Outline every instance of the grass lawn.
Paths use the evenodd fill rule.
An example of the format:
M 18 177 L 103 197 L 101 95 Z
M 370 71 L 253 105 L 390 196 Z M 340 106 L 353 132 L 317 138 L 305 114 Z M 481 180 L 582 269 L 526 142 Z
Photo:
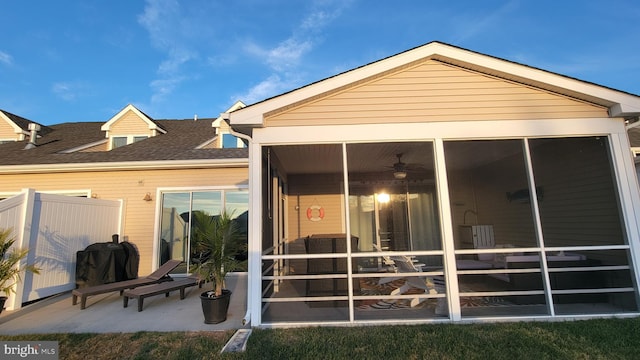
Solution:
M 442 324 L 407 326 L 343 327 L 337 328 L 325 327 L 286 329 L 256 329 L 250 337 L 246 352 L 220 355 L 219 351 L 234 332 L 145 332 L 125 334 L 64 334 L 0 336 L 0 341 L 21 340 L 59 341 L 60 359 L 281 359 L 636 359 L 640 358 L 640 318 L 629 319 L 604 319 L 567 322 L 530 322 L 487 324 Z

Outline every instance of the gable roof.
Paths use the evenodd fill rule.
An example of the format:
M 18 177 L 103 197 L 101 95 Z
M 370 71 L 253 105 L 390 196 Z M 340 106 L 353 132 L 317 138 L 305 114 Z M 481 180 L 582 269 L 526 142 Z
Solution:
M 165 135 L 153 137 L 108 151 L 78 152 L 67 152 L 67 150 L 104 140 L 103 123 L 94 122 L 64 123 L 50 126 L 50 131 L 38 139 L 38 146 L 32 149 L 24 150 L 25 141 L 0 144 L 0 173 L 8 173 L 36 171 L 41 172 L 66 171 L 77 169 L 128 168 L 175 168 L 191 166 L 195 163 L 209 164 L 216 163 L 240 164 L 246 166 L 248 155 L 247 149 L 197 149 L 198 146 L 215 135 L 211 124 L 214 118 L 195 120 L 191 119 L 181 120 L 153 120 L 157 125 L 166 131 Z
M 222 116 L 229 119 L 233 128 L 245 133 L 251 133 L 251 128 L 264 126 L 264 115 L 274 111 L 354 84 L 395 69 L 428 59 L 432 59 L 444 63 L 552 92 L 581 100 L 608 108 L 609 116 L 614 117 L 635 117 L 640 115 L 640 96 L 605 87 L 573 78 L 461 48 L 439 42 L 432 42 L 427 44 L 328 78 L 226 114 Z
M 108 133 L 113 125 L 119 121 L 124 115 L 130 111 L 137 115 L 140 120 L 146 123 L 149 129 L 163 133 L 167 132 L 156 122 L 150 117 L 129 103 L 128 105 L 123 108 L 123 109 L 104 124 L 102 125 L 101 130 L 105 131 Z
M 42 125 L 30 120 L 0 109 L 0 120 L 4 120 L 11 128 L 13 128 L 15 134 L 21 134 L 25 136 L 29 136 L 29 131 L 28 127 L 30 123 L 35 123 L 39 125 L 41 129 L 38 134 L 47 133 L 51 130 L 46 126 Z

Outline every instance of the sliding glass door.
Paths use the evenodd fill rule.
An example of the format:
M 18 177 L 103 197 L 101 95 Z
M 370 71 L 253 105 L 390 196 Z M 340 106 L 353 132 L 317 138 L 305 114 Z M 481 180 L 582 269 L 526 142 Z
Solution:
M 198 256 L 192 236 L 193 213 L 201 212 L 214 216 L 218 215 L 224 210 L 228 211 L 238 223 L 246 238 L 247 231 L 248 191 L 226 190 L 208 190 L 204 191 L 179 191 L 171 192 L 167 191 L 162 194 L 162 211 L 160 224 L 159 253 L 159 265 L 171 259 L 183 260 L 183 265 L 177 268 L 173 273 L 190 274 Z

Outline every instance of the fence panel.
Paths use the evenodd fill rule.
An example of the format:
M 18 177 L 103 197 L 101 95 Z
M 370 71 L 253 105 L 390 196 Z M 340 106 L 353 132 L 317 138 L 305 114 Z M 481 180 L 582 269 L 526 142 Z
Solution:
M 27 189 L 22 194 L 0 201 L 0 227 L 13 228 L 17 239 L 16 244 L 30 249 L 27 260 L 28 263 L 34 263 L 42 270 L 39 275 L 28 273 L 23 275 L 23 281 L 16 289 L 16 295 L 11 297 L 5 306 L 9 310 L 20 308 L 20 304 L 71 290 L 75 287 L 75 275 L 76 253 L 91 244 L 99 242 L 110 242 L 112 234 L 119 234 L 121 226 L 121 211 L 122 205 L 120 201 L 96 199 L 39 193 Z

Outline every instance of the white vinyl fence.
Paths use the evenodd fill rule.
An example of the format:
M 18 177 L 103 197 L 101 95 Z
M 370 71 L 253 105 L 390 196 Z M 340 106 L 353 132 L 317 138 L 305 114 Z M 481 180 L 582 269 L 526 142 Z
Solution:
M 22 275 L 23 281 L 15 287 L 16 293 L 9 298 L 5 306 L 7 310 L 19 309 L 22 303 L 39 299 L 52 295 L 72 290 L 75 286 L 75 275 L 76 253 L 91 244 L 99 242 L 110 242 L 112 234 L 120 234 L 122 214 L 122 201 L 96 199 L 39 193 L 32 189 L 25 189 L 22 193 L 7 199 L 0 201 L 0 228 L 12 228 L 17 247 L 30 249 L 27 262 L 34 264 L 42 270 L 39 275 L 28 273 Z

